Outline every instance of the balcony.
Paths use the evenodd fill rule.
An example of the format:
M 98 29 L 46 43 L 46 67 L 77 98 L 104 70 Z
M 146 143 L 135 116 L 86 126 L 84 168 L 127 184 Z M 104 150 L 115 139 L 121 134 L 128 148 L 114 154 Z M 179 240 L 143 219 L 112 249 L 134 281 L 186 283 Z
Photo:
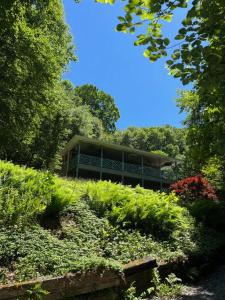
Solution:
M 161 170 L 145 166 L 138 165 L 129 163 L 105 158 L 101 159 L 100 157 L 87 155 L 85 154 L 79 154 L 79 167 L 82 168 L 82 167 L 86 168 L 90 167 L 90 169 L 101 170 L 107 173 L 114 173 L 120 175 L 128 176 L 150 180 L 161 182 L 165 182 L 169 183 L 174 182 L 175 178 L 174 174 L 166 174 Z M 69 170 L 72 170 L 76 168 L 78 160 L 78 156 L 77 155 L 71 160 Z

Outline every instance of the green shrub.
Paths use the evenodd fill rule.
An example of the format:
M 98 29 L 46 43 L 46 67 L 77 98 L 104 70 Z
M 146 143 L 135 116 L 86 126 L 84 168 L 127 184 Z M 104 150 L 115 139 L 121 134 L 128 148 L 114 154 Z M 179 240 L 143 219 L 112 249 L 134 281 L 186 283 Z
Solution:
M 99 181 L 101 182 L 87 184 L 87 196 L 90 207 L 100 216 L 106 216 L 114 224 L 118 224 L 127 228 L 137 228 L 146 233 L 150 233 L 157 237 L 166 238 L 174 237 L 175 238 L 182 236 L 184 232 L 190 232 L 193 224 L 193 221 L 186 208 L 179 207 L 178 199 L 173 193 L 169 194 L 162 193 L 137 187 L 133 189 L 129 187 L 104 181 Z
M 84 191 L 85 184 L 78 181 L 71 181 L 63 179 L 57 177 L 53 177 L 54 181 L 53 189 L 54 191 L 51 196 L 51 200 L 48 204 L 46 208 L 45 216 L 51 216 L 53 217 L 63 210 L 63 208 L 79 200 Z
M 205 227 L 203 224 L 198 224 L 195 229 L 195 232 L 192 238 L 194 242 L 192 246 L 192 247 L 184 249 L 187 256 L 191 256 L 196 261 L 202 261 L 206 262 L 207 261 L 214 260 L 217 255 L 217 254 L 221 253 L 221 249 L 224 249 L 225 245 L 225 236 L 223 232 L 216 231 L 216 230 Z
M 79 198 L 80 194 L 76 192 L 75 188 L 73 188 L 73 184 L 68 181 L 64 181 L 54 176 L 50 173 L 37 171 L 30 168 L 21 167 L 8 162 L 0 161 L 0 224 L 8 224 L 23 223 L 32 221 L 47 211 L 49 213 L 55 214 L 60 211 L 63 207 Z
M 27 169 L 8 163 L 0 161 L 0 222 L 3 224 L 11 224 L 19 222 L 24 222 L 28 220 L 35 219 L 39 215 L 44 212 L 46 207 L 51 201 L 51 196 L 53 192 L 53 179 L 52 175 L 48 172 L 38 172 L 32 169 Z
M 217 202 L 209 200 L 200 200 L 198 201 L 197 201 L 191 205 L 189 207 L 190 212 L 195 219 L 199 222 L 201 222 L 206 226 L 210 228 L 212 228 L 219 231 L 225 231 L 225 203 L 223 202 Z

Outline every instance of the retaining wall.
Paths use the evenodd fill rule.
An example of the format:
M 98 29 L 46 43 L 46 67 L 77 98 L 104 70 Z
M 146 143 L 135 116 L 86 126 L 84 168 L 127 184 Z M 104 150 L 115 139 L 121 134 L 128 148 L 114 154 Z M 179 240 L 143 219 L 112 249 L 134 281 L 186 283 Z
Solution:
M 8 300 L 27 299 L 27 290 L 31 290 L 38 284 L 40 284 L 42 289 L 46 290 L 50 293 L 43 298 L 47 300 L 55 300 L 89 294 L 95 292 L 117 287 L 121 289 L 126 287 L 135 281 L 138 289 L 142 290 L 149 286 L 149 283 L 151 279 L 151 270 L 157 266 L 155 259 L 149 257 L 144 259 L 133 261 L 128 264 L 123 266 L 123 275 L 111 270 L 99 271 L 89 271 L 85 273 L 67 274 L 64 276 L 48 279 L 45 278 L 21 283 L 5 285 L 0 285 L 0 300 Z M 97 299 L 105 299 L 103 296 Z M 108 296 L 106 300 L 112 300 Z M 93 297 L 88 299 L 94 299 Z

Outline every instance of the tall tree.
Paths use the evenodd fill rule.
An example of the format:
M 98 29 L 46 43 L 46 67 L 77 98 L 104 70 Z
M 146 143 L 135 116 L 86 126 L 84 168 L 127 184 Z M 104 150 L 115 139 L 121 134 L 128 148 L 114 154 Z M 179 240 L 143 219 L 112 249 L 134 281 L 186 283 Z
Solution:
M 218 107 L 203 107 L 202 98 L 197 92 L 189 91 L 181 91 L 177 103 L 181 110 L 186 112 L 186 119 L 183 121 L 187 128 L 187 149 L 184 162 L 184 167 L 187 173 L 191 174 L 195 174 L 200 172 L 206 176 L 211 183 L 216 188 L 218 193 L 223 196 L 225 189 L 225 162 L 224 147 L 225 119 L 223 119 L 222 112 L 218 110 Z
M 42 115 L 40 122 L 38 122 L 36 130 L 32 132 L 32 138 L 29 142 L 23 143 L 21 145 L 19 154 L 17 158 L 17 162 L 25 163 L 36 168 L 45 168 L 53 170 L 61 169 L 61 151 L 65 145 L 73 135 L 77 134 L 92 138 L 100 138 L 103 134 L 104 131 L 102 123 L 98 118 L 92 115 L 88 106 L 81 104 L 81 99 L 73 94 L 74 87 L 69 81 L 63 81 L 56 89 L 52 90 L 52 98 L 55 101 L 48 107 L 46 107 Z
M 83 105 L 87 105 L 89 108 L 91 113 L 102 121 L 103 126 L 108 133 L 113 132 L 116 130 L 116 122 L 119 118 L 120 116 L 119 111 L 112 96 L 111 96 L 103 91 L 100 90 L 96 87 L 92 85 L 88 84 L 81 86 L 75 88 L 74 93 L 77 96 L 81 99 Z
M 93 109 L 91 109 L 90 105 L 86 104 L 81 97 L 77 95 L 73 84 L 69 80 L 64 80 L 62 83 L 66 94 L 68 99 L 68 105 L 70 117 L 70 124 L 68 127 L 70 131 L 68 138 L 70 138 L 74 135 L 77 134 L 88 137 L 93 138 L 91 137 L 99 138 L 103 135 L 104 131 L 103 125 L 101 120 L 93 113 Z
M 29 0 L 25 1 L 13 0 L 4 0 L 0 2 L 0 66 L 1 70 L 0 79 L 0 158 L 11 159 L 15 161 L 24 162 L 24 149 L 28 149 L 32 143 L 41 124 L 43 119 L 47 114 L 51 114 L 51 108 L 55 112 L 55 105 L 60 101 L 55 100 L 57 96 L 54 90 L 59 91 L 61 87 L 60 81 L 62 73 L 68 63 L 71 59 L 75 59 L 73 52 L 73 48 L 68 28 L 65 23 L 62 4 L 60 0 Z

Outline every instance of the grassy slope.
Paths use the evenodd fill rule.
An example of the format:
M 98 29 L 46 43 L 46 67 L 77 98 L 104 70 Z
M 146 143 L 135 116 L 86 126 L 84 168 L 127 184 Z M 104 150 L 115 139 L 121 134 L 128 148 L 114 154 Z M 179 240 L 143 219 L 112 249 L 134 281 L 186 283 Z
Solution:
M 159 260 L 168 260 L 192 253 L 197 253 L 202 245 L 201 235 L 195 227 L 192 219 L 184 208 L 180 209 L 176 199 L 157 193 L 145 191 L 139 188 L 134 189 L 104 182 L 95 183 L 81 181 L 61 179 L 49 174 L 19 167 L 12 164 L 0 161 L 0 282 L 21 281 L 42 276 L 52 276 L 94 268 L 112 268 L 120 271 L 121 265 L 131 260 L 149 255 L 155 257 Z M 207 232 L 209 241 L 206 246 L 208 252 L 214 249 L 208 249 L 209 243 L 211 247 L 218 238 L 213 231 L 212 235 Z M 197 231 L 198 241 L 194 240 Z M 170 227 L 169 231 L 164 229 Z

